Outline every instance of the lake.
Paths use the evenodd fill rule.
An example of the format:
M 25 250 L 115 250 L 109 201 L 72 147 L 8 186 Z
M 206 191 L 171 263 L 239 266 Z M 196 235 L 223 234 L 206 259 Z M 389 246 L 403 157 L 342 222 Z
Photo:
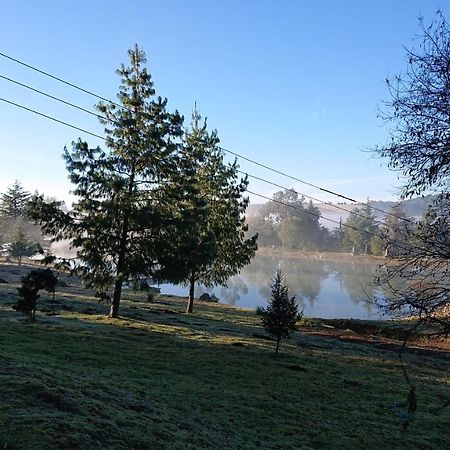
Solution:
M 335 260 L 326 260 L 303 257 L 286 257 L 257 254 L 250 265 L 242 269 L 240 274 L 229 279 L 227 287 L 206 288 L 201 286 L 196 286 L 195 297 L 197 298 L 204 292 L 213 293 L 218 297 L 220 302 L 244 308 L 254 308 L 267 305 L 267 301 L 270 297 L 269 285 L 275 271 L 280 266 L 289 288 L 290 295 L 295 295 L 297 302 L 307 317 L 334 318 L 375 319 L 382 317 L 378 309 L 366 300 L 375 294 L 381 295 L 380 289 L 374 286 L 374 276 L 380 263 L 360 258 L 339 260 L 338 253 Z M 161 293 L 183 296 L 187 296 L 188 287 L 165 284 L 161 284 Z

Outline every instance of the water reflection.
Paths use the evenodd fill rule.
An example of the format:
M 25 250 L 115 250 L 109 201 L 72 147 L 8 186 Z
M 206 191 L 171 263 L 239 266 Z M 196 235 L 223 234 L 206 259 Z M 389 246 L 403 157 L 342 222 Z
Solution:
M 228 280 L 227 286 L 212 287 L 204 287 L 202 286 L 196 287 L 195 294 L 196 297 L 200 297 L 203 293 L 214 294 L 220 299 L 221 303 L 224 303 L 235 306 L 238 306 L 242 295 L 244 296 L 248 294 L 248 290 L 247 285 L 244 280 L 240 275 L 238 275 Z
M 298 303 L 307 316 L 329 318 L 375 318 L 381 315 L 367 300 L 376 296 L 384 295 L 382 291 L 374 285 L 374 280 L 379 264 L 374 262 L 358 260 L 348 261 L 330 260 L 324 261 L 320 259 L 278 257 L 257 255 L 249 266 L 245 267 L 238 276 L 232 277 L 229 281 L 227 287 L 220 287 L 210 288 L 198 287 L 195 292 L 196 298 L 204 292 L 213 293 L 224 303 L 242 307 L 253 308 L 266 305 L 270 296 L 269 283 L 279 265 L 289 287 L 290 294 L 295 295 Z M 187 295 L 187 288 L 178 286 L 161 285 L 162 292 L 178 295 Z

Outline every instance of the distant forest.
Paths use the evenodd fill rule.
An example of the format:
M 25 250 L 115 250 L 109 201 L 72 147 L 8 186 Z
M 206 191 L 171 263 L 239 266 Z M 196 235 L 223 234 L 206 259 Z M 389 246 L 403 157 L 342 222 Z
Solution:
M 274 194 L 272 200 L 264 204 L 253 204 L 248 209 L 249 234 L 258 232 L 258 246 L 294 250 L 315 251 L 350 252 L 356 254 L 369 254 L 383 256 L 396 256 L 407 251 L 408 246 L 413 244 L 413 236 L 435 200 L 435 196 L 428 196 L 405 200 L 401 202 L 381 201 L 370 201 L 360 204 L 337 203 L 336 205 L 307 202 L 304 198 L 293 190 L 284 190 Z

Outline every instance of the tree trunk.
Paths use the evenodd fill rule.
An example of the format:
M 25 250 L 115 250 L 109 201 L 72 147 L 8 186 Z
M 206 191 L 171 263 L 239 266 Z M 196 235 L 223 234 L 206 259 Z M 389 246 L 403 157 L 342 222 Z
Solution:
M 187 313 L 191 313 L 193 312 L 194 294 L 195 282 L 195 278 L 193 277 L 191 277 L 189 281 L 190 284 L 189 289 L 189 294 L 187 307 L 186 311 Z
M 121 276 L 118 276 L 116 279 L 114 292 L 112 301 L 110 309 L 109 317 L 113 318 L 117 318 L 118 316 L 120 303 L 122 288 L 122 281 L 123 281 Z
M 277 337 L 276 348 L 275 356 L 277 357 L 278 355 L 279 347 L 281 338 L 279 337 Z
M 123 278 L 123 272 L 125 267 L 126 247 L 126 241 L 128 230 L 128 216 L 125 216 L 123 226 L 120 247 L 119 255 L 117 265 L 116 274 L 116 278 L 114 291 L 113 298 L 111 305 L 109 317 L 113 318 L 117 318 L 119 313 L 119 309 L 121 297 Z
M 119 309 L 121 297 L 123 278 L 124 277 L 123 273 L 125 268 L 125 264 L 127 244 L 127 238 L 129 226 L 129 212 L 125 210 L 121 235 L 120 247 L 119 252 L 116 273 L 116 278 L 114 292 L 109 317 L 113 318 L 117 318 L 119 313 Z M 134 167 L 132 173 L 130 177 L 128 191 L 129 198 L 131 199 L 134 182 Z

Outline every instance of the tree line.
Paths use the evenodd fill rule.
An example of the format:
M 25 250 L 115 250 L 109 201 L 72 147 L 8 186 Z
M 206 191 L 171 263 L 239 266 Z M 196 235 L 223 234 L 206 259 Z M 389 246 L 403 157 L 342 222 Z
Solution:
M 31 256 L 37 253 L 42 253 L 47 246 L 40 229 L 30 218 L 27 213 L 27 209 L 31 194 L 24 189 L 17 179 L 6 191 L 0 194 L 0 251 L 3 256 L 15 258 L 20 266 L 23 257 Z
M 248 219 L 250 233 L 258 233 L 260 246 L 293 250 L 341 252 L 357 254 L 365 254 L 395 258 L 410 252 L 412 247 L 417 243 L 424 223 L 430 220 L 431 209 L 428 210 L 422 219 L 418 220 L 408 217 L 401 204 L 395 204 L 387 211 L 384 219 L 380 221 L 376 216 L 370 202 L 364 204 L 351 210 L 346 220 L 341 220 L 339 225 L 330 230 L 320 224 L 321 214 L 319 208 L 311 202 L 307 203 L 293 188 L 275 193 L 272 200 L 263 205 L 254 216 Z

